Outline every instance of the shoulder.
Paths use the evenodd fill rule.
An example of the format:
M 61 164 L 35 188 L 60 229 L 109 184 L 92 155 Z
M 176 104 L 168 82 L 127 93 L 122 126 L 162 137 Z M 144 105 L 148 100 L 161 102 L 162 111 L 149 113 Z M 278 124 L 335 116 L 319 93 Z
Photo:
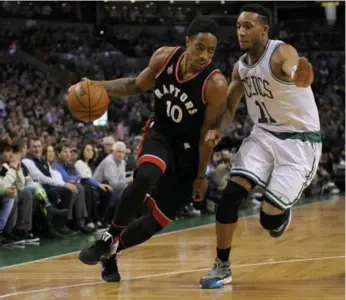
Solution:
M 283 42 L 276 44 L 271 56 L 274 61 L 278 62 L 282 61 L 288 56 L 293 53 L 297 53 L 296 49 L 291 45 Z
M 168 47 L 164 46 L 156 50 L 151 57 L 150 62 L 150 66 L 156 68 L 160 69 L 165 63 L 180 47 Z
M 112 154 L 109 154 L 104 158 L 103 163 L 107 163 L 112 162 L 113 164 L 114 160 Z
M 227 94 L 228 83 L 225 77 L 220 70 L 216 69 L 215 68 L 208 76 L 205 83 L 205 97 L 204 102 L 207 103 L 218 101 L 222 101 L 223 96 Z
M 172 52 L 181 47 L 176 46 L 178 47 L 172 47 L 164 46 L 157 49 L 152 56 L 153 57 L 165 58 L 169 56 Z
M 232 80 L 240 80 L 239 69 L 240 59 L 234 64 L 232 72 L 232 77 L 231 75 Z
M 34 165 L 34 161 L 32 159 L 28 158 L 25 158 L 21 160 L 22 163 L 27 166 L 30 165 Z
M 208 87 L 212 89 L 217 89 L 227 87 L 228 84 L 226 79 L 225 77 L 219 69 L 216 69 L 210 73 L 208 77 Z
M 84 162 L 84 161 L 80 159 L 81 160 L 77 160 L 75 163 L 75 166 L 83 166 L 83 167 L 88 165 Z

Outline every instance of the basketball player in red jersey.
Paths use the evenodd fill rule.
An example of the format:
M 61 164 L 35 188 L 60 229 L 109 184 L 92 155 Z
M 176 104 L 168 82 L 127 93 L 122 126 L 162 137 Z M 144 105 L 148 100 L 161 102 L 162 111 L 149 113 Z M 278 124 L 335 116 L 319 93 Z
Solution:
M 205 135 L 226 108 L 227 82 L 219 70 L 214 67 L 212 61 L 217 45 L 219 27 L 213 20 L 205 16 L 199 16 L 188 26 L 186 40 L 186 49 L 179 47 L 162 47 L 153 54 L 147 67 L 135 78 L 125 78 L 109 81 L 90 82 L 93 84 L 102 84 L 110 95 L 121 96 L 130 96 L 152 91 L 155 97 L 154 118 L 147 122 L 145 138 L 140 148 L 133 183 L 129 185 L 123 193 L 110 229 L 95 243 L 81 251 L 79 259 L 83 262 L 92 266 L 101 260 L 103 266 L 102 277 L 105 281 L 119 281 L 120 277 L 117 266 L 116 253 L 125 249 L 139 244 L 147 240 L 170 223 L 181 204 L 189 202 L 194 198 L 198 200 L 204 197 L 207 183 L 205 176 L 206 169 L 213 148 L 205 142 Z M 144 200 L 151 211 L 129 224 L 142 207 Z

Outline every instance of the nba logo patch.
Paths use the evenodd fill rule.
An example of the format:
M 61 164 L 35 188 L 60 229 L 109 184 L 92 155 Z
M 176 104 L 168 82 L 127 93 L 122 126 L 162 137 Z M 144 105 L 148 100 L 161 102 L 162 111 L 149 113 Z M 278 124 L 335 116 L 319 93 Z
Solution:
M 184 149 L 186 150 L 191 148 L 189 147 L 191 147 L 189 143 L 184 143 Z
M 173 65 L 171 65 L 167 70 L 167 74 L 170 75 L 172 74 L 173 70 Z

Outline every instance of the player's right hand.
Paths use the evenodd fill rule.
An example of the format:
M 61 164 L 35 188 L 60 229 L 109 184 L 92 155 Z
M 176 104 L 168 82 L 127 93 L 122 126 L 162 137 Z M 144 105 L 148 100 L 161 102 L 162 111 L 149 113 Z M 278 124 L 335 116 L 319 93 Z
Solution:
M 221 134 L 218 130 L 212 129 L 214 130 L 208 130 L 208 131 L 205 136 L 205 141 L 210 147 L 214 147 L 220 142 L 221 138 Z
M 68 92 L 69 94 L 71 90 L 75 88 L 78 84 L 81 84 L 79 83 L 85 81 L 89 81 L 89 79 L 85 77 L 83 77 L 80 82 L 76 83 L 76 84 L 70 86 L 68 90 Z
M 313 80 L 313 69 L 312 65 L 308 60 L 308 59 L 304 57 L 300 57 L 299 59 L 297 68 L 292 78 L 295 85 L 295 86 L 303 88 L 307 88 L 308 87 L 312 84 Z

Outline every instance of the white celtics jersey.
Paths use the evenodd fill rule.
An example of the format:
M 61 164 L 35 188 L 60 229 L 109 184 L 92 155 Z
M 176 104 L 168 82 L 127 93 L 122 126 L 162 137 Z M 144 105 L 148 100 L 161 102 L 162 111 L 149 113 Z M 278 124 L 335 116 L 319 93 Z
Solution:
M 271 71 L 270 64 L 271 57 L 276 47 L 283 42 L 278 40 L 268 40 L 265 50 L 258 62 L 251 66 L 247 65 L 244 61 L 245 54 L 239 60 L 239 72 L 244 88 L 244 93 L 246 97 L 248 112 L 253 122 L 258 126 L 273 132 L 313 132 L 320 131 L 320 125 L 318 112 L 313 93 L 311 87 L 305 88 L 298 88 L 292 83 L 280 80 L 273 75 Z

